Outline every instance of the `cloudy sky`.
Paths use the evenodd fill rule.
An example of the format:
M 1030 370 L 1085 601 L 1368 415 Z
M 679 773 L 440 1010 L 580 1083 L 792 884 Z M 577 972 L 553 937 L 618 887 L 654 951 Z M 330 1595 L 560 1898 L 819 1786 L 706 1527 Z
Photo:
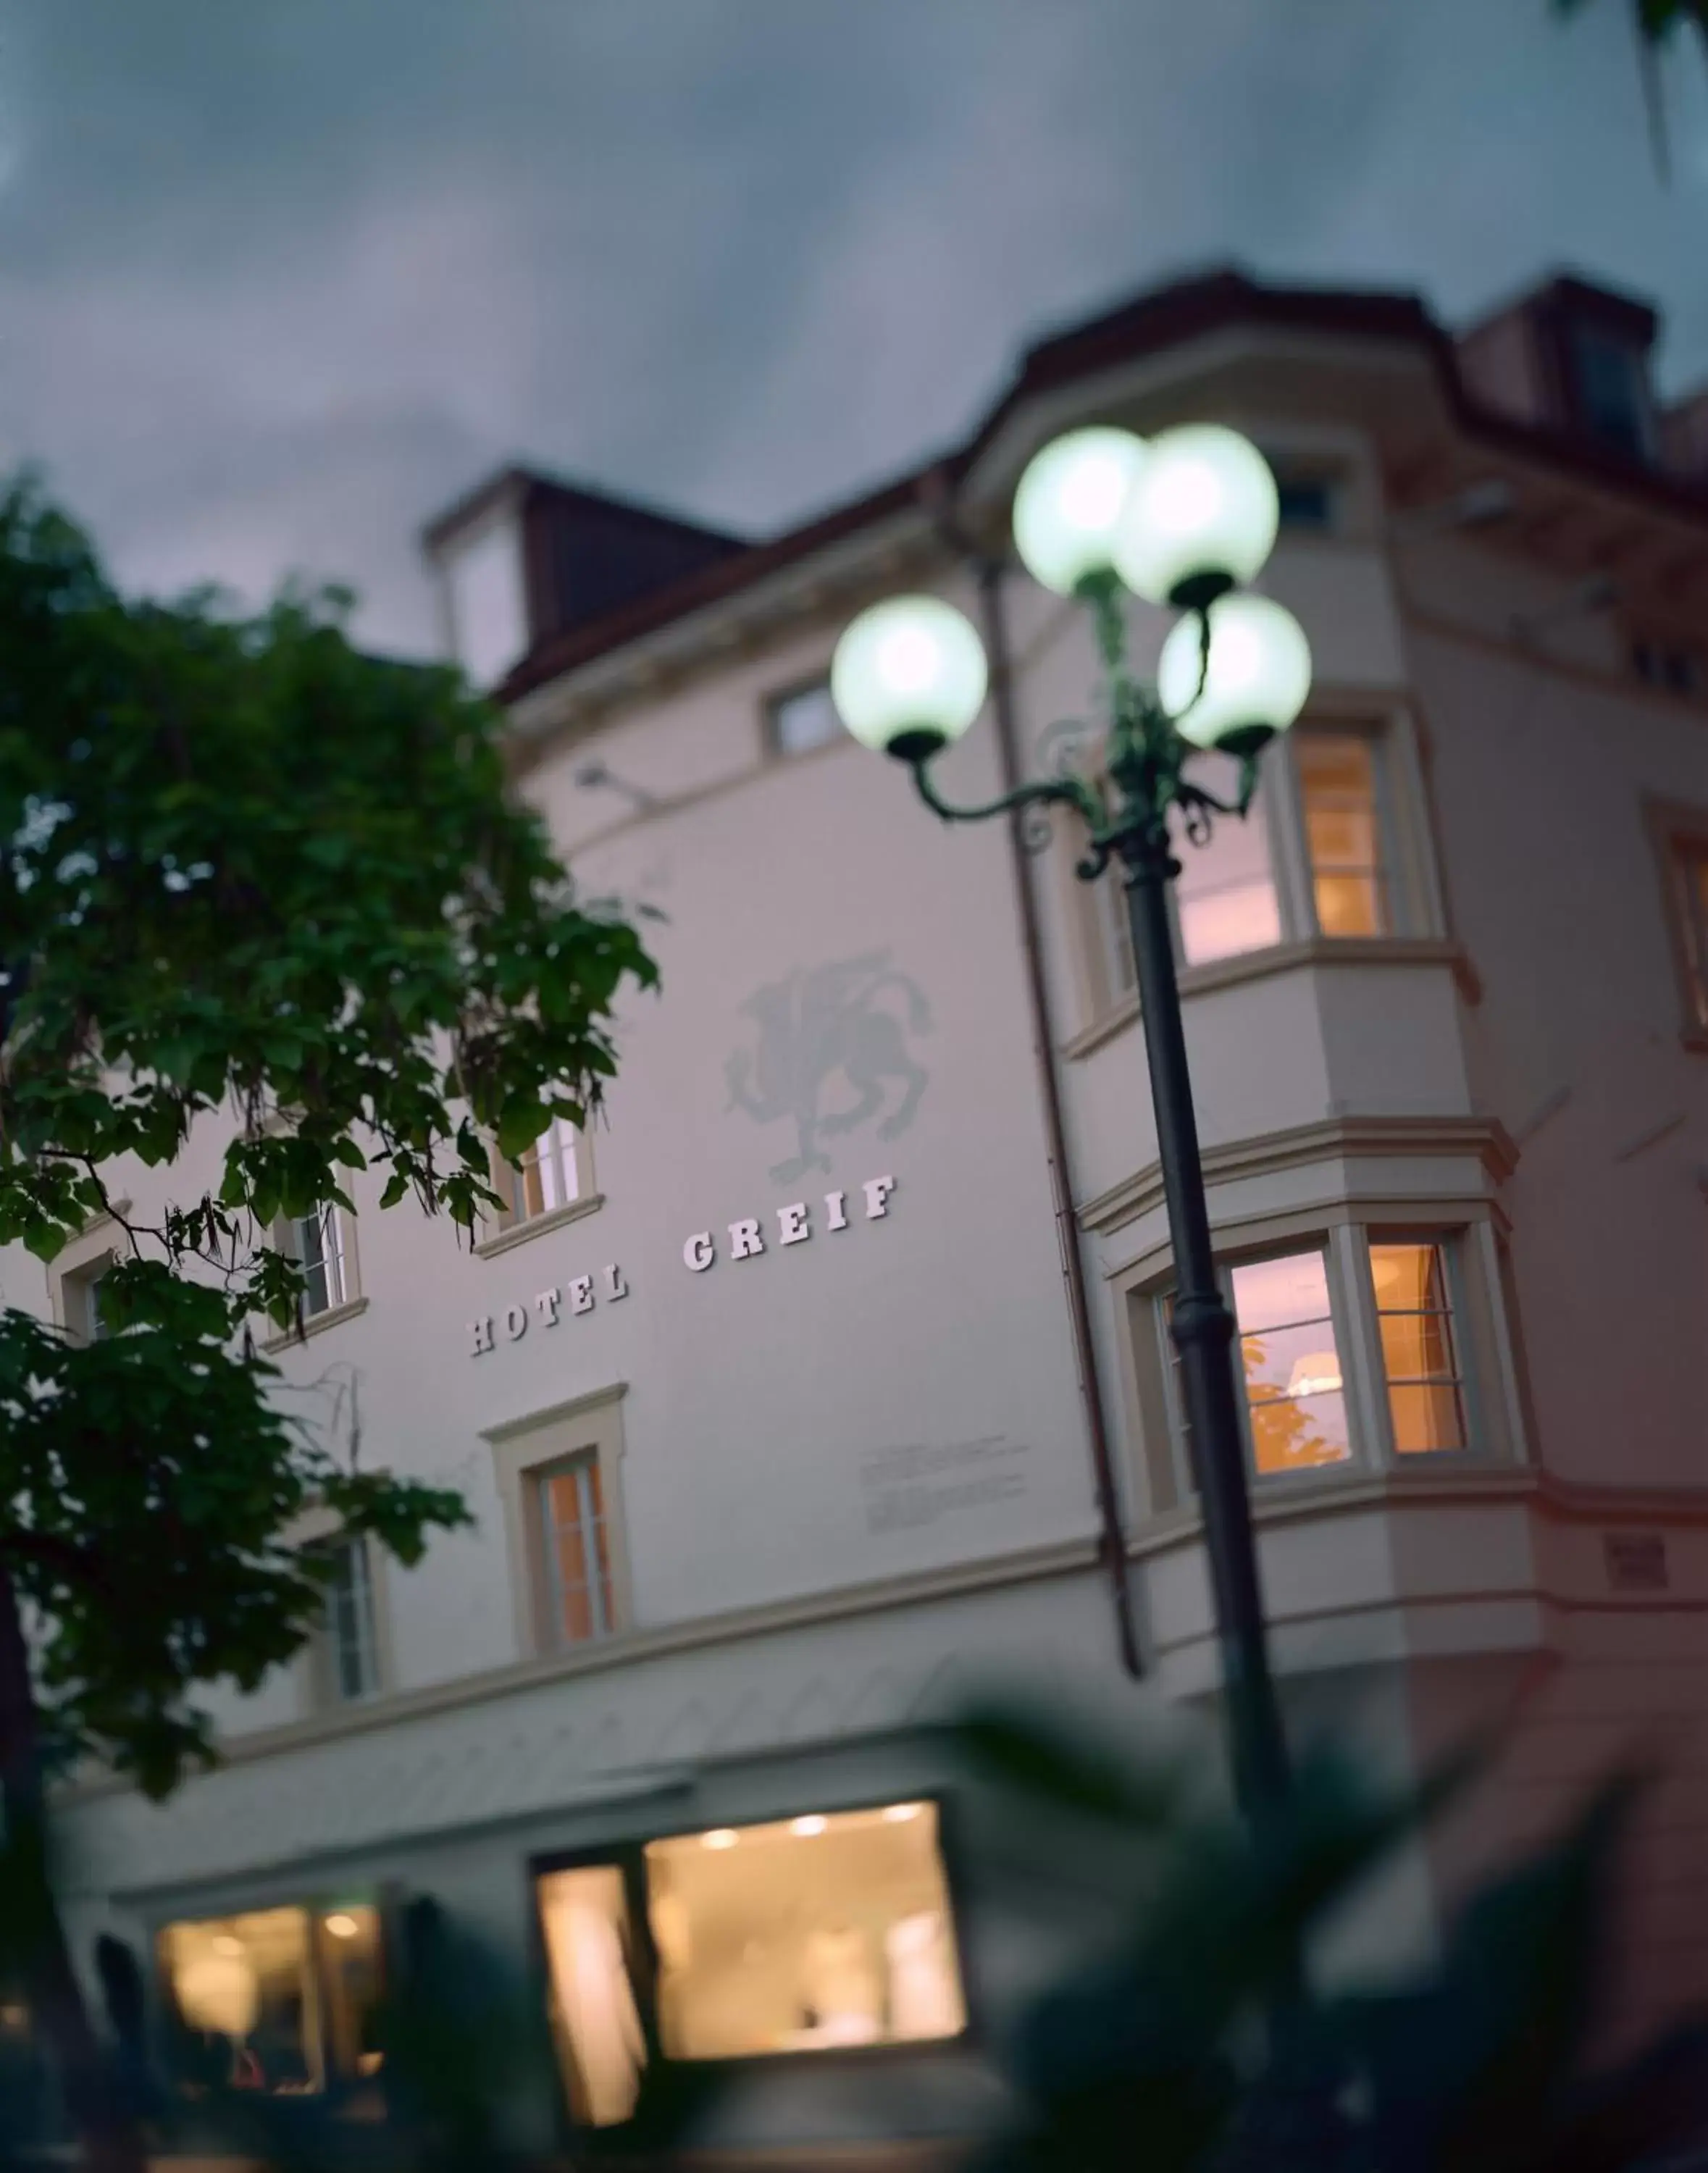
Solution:
M 1676 175 L 1663 189 L 1649 156 L 1624 0 L 1597 0 L 1567 29 L 1544 0 L 0 0 L 0 461 L 39 459 L 128 584 L 164 589 L 213 576 L 256 597 L 293 568 L 351 580 L 364 592 L 368 638 L 406 650 L 432 639 L 414 538 L 420 522 L 507 458 L 526 459 L 749 531 L 776 529 L 904 466 L 969 427 L 1028 338 L 1182 269 L 1228 261 L 1276 278 L 1415 287 L 1454 320 L 1566 263 L 1654 298 L 1668 314 L 1661 375 L 1670 390 L 1708 375 L 1708 73 L 1693 48 L 1672 65 Z

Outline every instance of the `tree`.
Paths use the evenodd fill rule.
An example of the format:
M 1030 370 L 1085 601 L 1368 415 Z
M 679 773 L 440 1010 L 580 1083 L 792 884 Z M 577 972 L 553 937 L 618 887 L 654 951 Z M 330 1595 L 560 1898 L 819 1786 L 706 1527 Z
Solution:
M 1637 38 L 1639 65 L 1656 165 L 1663 181 L 1668 178 L 1669 167 L 1664 100 L 1660 70 L 1660 56 L 1678 32 L 1693 29 L 1700 40 L 1705 58 L 1708 58 L 1708 0 L 1626 0 Z M 1576 15 L 1588 0 L 1553 0 L 1555 11 L 1563 17 Z
M 159 1798 L 213 1751 L 197 1688 L 225 1679 L 248 1690 L 298 1648 L 321 1615 L 323 1566 L 292 1543 L 293 1523 L 316 1506 L 408 1563 L 467 1514 L 456 1495 L 364 1468 L 288 1413 L 251 1329 L 258 1314 L 288 1328 L 302 1307 L 302 1271 L 270 1242 L 275 1223 L 348 1201 L 346 1172 L 383 1168 L 385 1208 L 409 1199 L 466 1227 L 490 1203 L 487 1140 L 515 1158 L 558 1113 L 585 1123 L 614 1068 L 612 1008 L 623 985 L 651 986 L 656 974 L 635 930 L 613 910 L 579 904 L 540 821 L 508 793 L 500 718 L 448 671 L 370 658 L 349 642 L 347 592 L 289 590 L 259 617 L 234 614 L 209 590 L 166 605 L 123 599 L 80 531 L 27 476 L 0 491 L 0 1246 L 20 1242 L 44 1261 L 103 1215 L 122 1240 L 101 1286 L 105 1339 L 84 1345 L 12 1305 L 0 1320 L 0 1783 L 26 1982 L 98 2158 L 128 2163 L 135 2147 L 103 2070 L 47 1883 L 44 1782 L 67 1759 L 100 1759 Z M 173 1166 L 192 1137 L 224 1143 L 216 1185 L 145 1218 L 116 1194 L 116 1172 Z

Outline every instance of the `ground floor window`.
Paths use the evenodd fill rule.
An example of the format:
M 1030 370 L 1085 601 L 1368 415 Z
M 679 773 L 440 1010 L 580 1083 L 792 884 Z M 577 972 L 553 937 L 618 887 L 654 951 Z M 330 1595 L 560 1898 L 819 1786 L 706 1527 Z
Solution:
M 372 2030 L 381 1987 L 381 1929 L 379 1909 L 364 1901 L 315 1908 L 291 1906 L 169 1925 L 159 1935 L 159 1961 L 176 2030 L 175 2068 L 180 2084 L 190 2093 L 234 2089 L 272 2096 L 317 2095 L 374 2076 L 381 2062 Z
M 538 1890 L 556 2021 L 574 2113 L 588 2126 L 615 2125 L 633 2111 L 650 2041 L 668 2060 L 711 2061 L 936 2041 L 957 2036 L 967 2026 L 964 1998 L 935 1804 L 908 1802 L 681 1835 L 650 1841 L 625 1862 L 580 1865 L 543 1874 Z

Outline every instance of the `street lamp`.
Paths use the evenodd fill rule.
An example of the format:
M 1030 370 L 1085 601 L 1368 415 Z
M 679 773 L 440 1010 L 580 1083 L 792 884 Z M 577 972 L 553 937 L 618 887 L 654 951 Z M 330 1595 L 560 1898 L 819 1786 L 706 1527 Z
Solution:
M 1172 1315 L 1216 1606 L 1237 1790 L 1248 1816 L 1258 1820 L 1286 1797 L 1289 1762 L 1267 1651 L 1232 1353 L 1234 1324 L 1216 1278 L 1182 1019 L 1167 887 L 1181 871 L 1171 849 L 1169 813 L 1178 807 L 1193 844 L 1205 843 L 1215 818 L 1245 818 L 1253 801 L 1261 749 L 1298 717 L 1311 682 L 1308 644 L 1296 621 L 1273 600 L 1238 591 L 1259 572 L 1274 544 L 1279 516 L 1274 480 L 1260 454 L 1241 435 L 1216 425 L 1173 429 L 1151 440 L 1106 427 L 1075 431 L 1045 446 L 1022 474 L 1013 507 L 1014 540 L 1023 563 L 1043 586 L 1082 600 L 1091 615 L 1106 673 L 1108 730 L 1102 774 L 1070 774 L 1024 785 L 984 806 L 956 807 L 940 796 L 930 773 L 934 758 L 970 728 L 983 703 L 987 667 L 978 634 L 962 615 L 934 596 L 892 598 L 859 615 L 841 636 L 832 669 L 832 701 L 853 736 L 908 763 L 924 803 L 946 821 L 977 820 L 1043 802 L 1068 806 L 1084 820 L 1087 842 L 1076 871 L 1091 882 L 1118 860 L 1125 887 L 1177 1288 Z M 1156 687 L 1140 685 L 1127 669 L 1123 589 L 1182 612 L 1163 645 Z M 1239 763 L 1237 797 L 1220 799 L 1188 774 L 1194 758 L 1214 749 Z

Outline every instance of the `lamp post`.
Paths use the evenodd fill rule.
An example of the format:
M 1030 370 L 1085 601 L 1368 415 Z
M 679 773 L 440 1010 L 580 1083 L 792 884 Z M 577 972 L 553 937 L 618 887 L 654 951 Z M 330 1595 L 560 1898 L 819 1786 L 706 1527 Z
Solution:
M 1258 450 L 1231 430 L 1199 424 L 1146 440 L 1112 428 L 1077 430 L 1045 446 L 1024 472 L 1014 504 L 1015 542 L 1023 563 L 1044 587 L 1082 600 L 1091 616 L 1106 676 L 1107 738 L 1102 774 L 1071 773 L 1026 784 L 986 805 L 957 807 L 940 795 L 931 773 L 935 757 L 970 728 L 983 704 L 989 673 L 979 637 L 966 618 L 937 597 L 903 596 L 877 604 L 853 620 L 839 640 L 831 675 L 834 705 L 854 737 L 907 763 L 924 802 L 946 821 L 979 820 L 1035 804 L 1063 804 L 1083 818 L 1087 842 L 1076 872 L 1089 882 L 1118 861 L 1125 891 L 1177 1281 L 1172 1319 L 1216 1608 L 1236 1788 L 1247 1816 L 1257 1825 L 1286 1797 L 1290 1767 L 1267 1647 L 1232 1351 L 1234 1322 L 1216 1278 L 1176 972 L 1167 886 L 1178 875 L 1168 820 L 1178 808 L 1188 840 L 1203 844 L 1215 819 L 1244 819 L 1252 804 L 1263 747 L 1297 718 L 1310 686 L 1309 649 L 1296 621 L 1272 600 L 1240 591 L 1268 558 L 1279 522 L 1275 482 Z M 1141 685 L 1128 669 L 1123 590 L 1181 612 L 1162 647 L 1155 687 Z M 1240 786 L 1233 800 L 1218 798 L 1189 774 L 1193 758 L 1214 749 L 1237 759 Z

